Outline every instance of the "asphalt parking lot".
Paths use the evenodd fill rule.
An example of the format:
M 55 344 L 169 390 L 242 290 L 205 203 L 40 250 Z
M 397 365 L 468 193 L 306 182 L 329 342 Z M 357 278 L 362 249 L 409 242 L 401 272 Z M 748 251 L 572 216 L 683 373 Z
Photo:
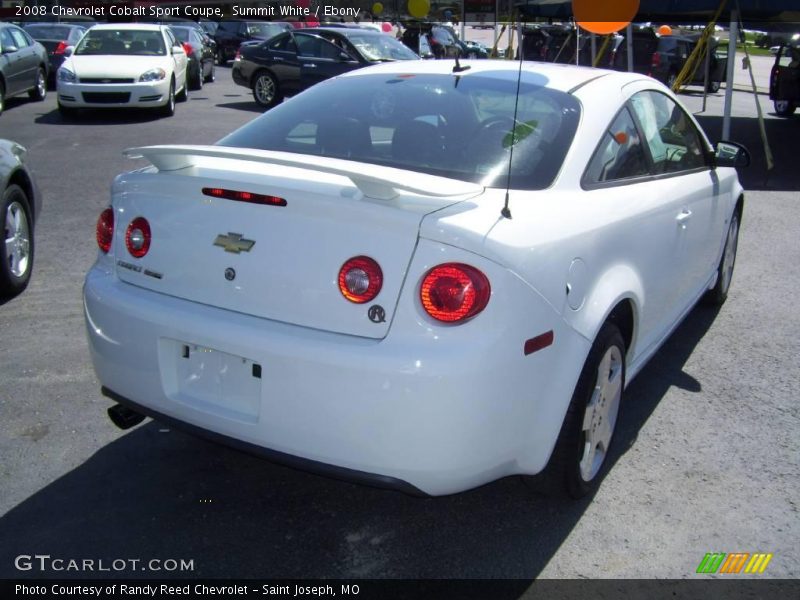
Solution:
M 36 262 L 28 291 L 0 308 L 0 578 L 87 576 L 80 573 L 18 571 L 14 559 L 21 554 L 43 554 L 70 559 L 192 559 L 192 572 L 94 572 L 100 577 L 549 578 L 693 578 L 706 552 L 762 552 L 775 554 L 763 578 L 800 577 L 799 465 L 800 315 L 794 298 L 800 278 L 797 235 L 800 230 L 800 167 L 794 146 L 800 137 L 800 114 L 789 120 L 768 116 L 766 129 L 776 157 L 776 169 L 766 173 L 752 97 L 736 91 L 732 139 L 743 139 L 751 148 L 754 166 L 742 174 L 747 193 L 737 266 L 729 300 L 719 312 L 698 306 L 626 391 L 612 455 L 613 467 L 595 498 L 564 504 L 511 477 L 457 496 L 426 500 L 331 480 L 278 466 L 148 422 L 127 432 L 118 431 L 105 416 L 110 402 L 102 397 L 90 363 L 84 329 L 80 286 L 96 254 L 94 227 L 97 216 L 108 203 L 111 180 L 120 172 L 144 164 L 121 157 L 125 147 L 168 143 L 210 143 L 260 114 L 248 90 L 232 84 L 229 68 L 218 68 L 216 81 L 179 104 L 172 119 L 130 112 L 96 113 L 63 123 L 52 91 L 44 103 L 12 98 L 0 119 L 0 135 L 27 146 L 45 202 L 36 231 Z M 711 96 L 702 120 L 713 138 L 720 136 L 722 93 Z M 701 96 L 695 91 L 683 97 L 692 111 L 700 110 Z M 764 111 L 770 114 L 772 105 L 761 95 Z

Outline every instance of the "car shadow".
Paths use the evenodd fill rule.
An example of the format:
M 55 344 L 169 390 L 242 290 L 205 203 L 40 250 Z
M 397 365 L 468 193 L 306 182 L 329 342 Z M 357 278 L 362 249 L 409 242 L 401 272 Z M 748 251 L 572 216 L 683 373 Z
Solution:
M 248 101 L 242 102 L 219 103 L 215 106 L 222 108 L 238 110 L 259 113 L 259 114 L 265 112 L 265 109 L 252 100 Z
M 77 124 L 91 126 L 123 125 L 156 121 L 165 118 L 154 109 L 120 108 L 105 108 L 101 109 L 92 109 L 78 110 L 75 114 L 65 117 L 56 109 L 37 117 L 34 121 L 39 124 L 52 125 L 73 125 Z
M 193 561 L 193 571 L 156 572 L 158 578 L 172 577 L 459 578 L 501 578 L 531 581 L 539 575 L 582 517 L 592 500 L 569 501 L 537 492 L 513 476 L 458 495 L 436 498 L 422 498 L 341 482 L 286 468 L 147 422 L 100 449 L 84 463 L 34 494 L 0 518 L 0 578 L 74 578 L 153 577 L 154 573 L 126 567 L 120 572 L 16 571 L 14 561 L 18 555 L 39 553 L 66 559 L 101 558 L 109 565 L 113 559 L 171 559 Z M 700 306 L 692 312 L 627 390 L 610 460 L 613 466 L 636 442 L 638 433 L 672 385 L 699 392 L 700 383 L 683 373 L 683 365 L 714 320 L 717 312 Z M 493 597 L 516 598 L 521 592 L 508 590 Z
M 764 119 L 764 123 L 767 137 L 773 155 L 774 167 L 768 170 L 758 119 L 754 118 L 731 117 L 730 140 L 744 144 L 751 153 L 751 166 L 738 170 L 739 178 L 745 190 L 784 191 L 800 191 L 800 169 L 797 168 L 795 150 L 796 141 L 800 135 L 800 114 L 789 118 Z M 719 116 L 706 116 L 697 113 L 696 117 L 713 143 L 721 139 L 723 118 Z

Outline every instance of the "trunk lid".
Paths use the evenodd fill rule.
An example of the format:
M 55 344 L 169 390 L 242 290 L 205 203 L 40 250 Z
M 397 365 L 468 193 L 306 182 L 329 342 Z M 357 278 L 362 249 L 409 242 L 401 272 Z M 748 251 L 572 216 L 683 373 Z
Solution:
M 204 304 L 305 327 L 372 338 L 382 338 L 387 334 L 417 241 L 420 224 L 425 215 L 482 193 L 480 185 L 425 175 L 414 176 L 414 185 L 408 185 L 409 172 L 348 161 L 285 153 L 206 146 L 202 147 L 154 147 L 128 151 L 129 156 L 147 158 L 156 167 L 119 176 L 112 192 L 115 215 L 114 255 L 118 277 L 127 283 Z M 359 305 L 344 299 L 338 288 L 338 273 L 345 260 L 365 254 L 377 261 L 383 272 L 383 288 L 373 301 Z M 132 220 L 140 216 L 148 220 L 152 236 L 149 252 L 138 260 L 126 249 L 125 232 Z M 214 197 L 212 189 L 261 194 L 285 199 L 286 206 L 266 205 Z M 385 321 L 373 322 L 367 313 L 377 303 L 385 312 Z

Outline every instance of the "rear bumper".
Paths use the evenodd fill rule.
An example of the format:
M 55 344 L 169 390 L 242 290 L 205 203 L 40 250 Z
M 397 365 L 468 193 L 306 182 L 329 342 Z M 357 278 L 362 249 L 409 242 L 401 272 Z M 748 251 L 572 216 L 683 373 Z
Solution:
M 377 474 L 348 469 L 279 452 L 195 426 L 175 418 L 168 416 L 148 407 L 132 401 L 102 386 L 101 393 L 110 399 L 141 414 L 185 432 L 264 458 L 272 462 L 333 478 L 386 489 L 390 489 L 416 496 L 427 497 L 428 495 L 405 481 Z
M 512 274 L 473 257 L 472 263 L 492 277 L 493 289 L 510 291 L 495 298 L 478 318 L 458 327 L 439 327 L 421 320 L 414 294 L 402 294 L 389 334 L 380 340 L 313 330 L 186 301 L 124 283 L 102 265 L 94 267 L 87 276 L 84 289 L 84 304 L 91 357 L 101 385 L 113 391 L 114 399 L 161 420 L 181 423 L 194 431 L 280 462 L 338 477 L 410 492 L 437 495 L 459 492 L 508 475 L 537 473 L 546 465 L 589 344 L 561 321 L 550 307 Z M 229 405 L 225 393 L 219 403 L 193 397 L 181 380 L 179 348 L 185 343 L 209 349 L 259 365 L 259 383 L 244 382 Z M 557 343 L 528 357 L 523 354 L 524 339 L 552 328 Z

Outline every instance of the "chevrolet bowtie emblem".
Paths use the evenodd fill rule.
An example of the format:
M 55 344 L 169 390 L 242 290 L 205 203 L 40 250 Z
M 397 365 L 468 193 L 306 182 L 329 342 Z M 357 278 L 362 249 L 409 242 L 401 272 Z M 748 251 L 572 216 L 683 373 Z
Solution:
M 245 252 L 249 252 L 254 245 L 256 241 L 243 238 L 242 234 L 230 232 L 226 235 L 217 235 L 213 245 L 221 247 L 227 252 L 236 253 Z

